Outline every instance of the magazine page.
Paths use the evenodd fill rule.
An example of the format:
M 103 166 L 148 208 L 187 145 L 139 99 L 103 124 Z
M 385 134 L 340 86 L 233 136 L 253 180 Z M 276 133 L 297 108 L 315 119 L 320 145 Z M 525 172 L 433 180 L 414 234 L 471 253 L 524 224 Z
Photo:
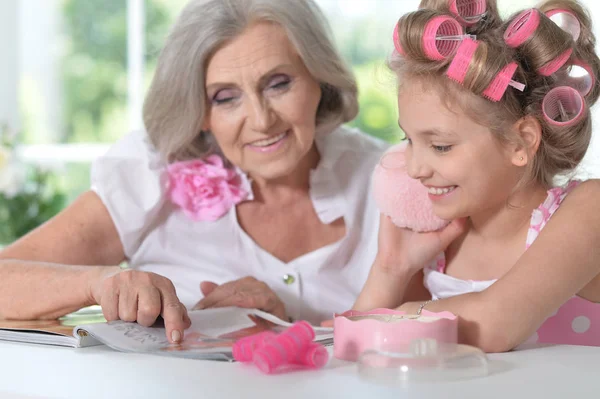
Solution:
M 76 348 L 101 344 L 97 341 L 84 335 L 75 335 L 74 330 L 75 325 L 73 320 L 69 318 L 62 318 L 57 320 L 34 320 L 28 321 L 4 320 L 0 320 L 0 339 L 17 342 L 64 346 Z M 88 317 L 84 319 L 79 318 L 78 321 L 84 321 L 87 323 L 95 323 L 105 321 L 95 318 Z
M 246 309 L 230 307 L 192 311 L 188 312 L 193 325 L 184 332 L 184 340 L 178 344 L 172 344 L 167 340 L 164 326 L 160 325 L 149 327 L 144 327 L 136 323 L 117 321 L 108 323 L 79 326 L 76 331 L 83 331 L 116 350 L 128 352 L 148 353 L 169 356 L 232 361 L 231 348 L 237 339 L 266 330 L 282 331 L 290 325 L 271 315 L 255 309 Z M 332 329 L 318 328 L 318 338 L 324 342 L 332 339 Z

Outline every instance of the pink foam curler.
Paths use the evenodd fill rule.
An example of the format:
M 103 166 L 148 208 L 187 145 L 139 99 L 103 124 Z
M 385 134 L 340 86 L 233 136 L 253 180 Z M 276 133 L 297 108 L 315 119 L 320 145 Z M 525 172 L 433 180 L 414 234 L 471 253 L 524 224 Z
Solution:
M 383 155 L 373 174 L 373 195 L 379 211 L 390 218 L 393 223 L 399 227 L 407 228 L 417 232 L 436 231 L 446 226 L 449 222 L 440 218 L 435 215 L 431 201 L 428 196 L 428 190 L 419 180 L 413 179 L 407 174 L 404 156 L 406 144 L 402 143 L 391 148 Z
M 439 16 L 431 19 L 426 25 L 423 37 L 423 46 L 426 56 L 432 60 L 443 60 L 455 52 L 461 42 L 466 36 L 464 35 L 463 28 L 458 21 L 451 17 L 447 16 Z
M 301 353 L 294 361 L 294 363 L 315 369 L 321 368 L 326 365 L 329 359 L 329 354 L 327 350 L 323 345 L 316 343 L 311 343 L 307 348 L 305 352 Z
M 450 64 L 446 73 L 448 77 L 462 84 L 466 76 L 468 69 L 479 43 L 478 41 L 466 37 L 460 44 L 453 59 Z
M 561 68 L 568 60 L 572 54 L 573 50 L 571 47 L 564 52 L 553 60 L 543 66 L 536 71 L 544 76 L 549 76 L 553 74 Z
M 540 23 L 540 12 L 536 9 L 528 9 L 519 14 L 509 25 L 504 34 L 504 40 L 509 47 L 514 48 L 521 46 L 526 41 L 530 38 L 537 29 Z
M 241 362 L 251 362 L 253 359 L 254 351 L 259 348 L 264 346 L 265 343 L 269 340 L 273 339 L 278 335 L 272 331 L 265 331 L 246 337 L 240 339 L 235 342 L 232 348 L 232 353 L 235 360 Z
M 406 54 L 405 53 L 400 43 L 398 29 L 398 25 L 396 22 L 396 24 L 393 31 L 393 43 L 396 50 L 399 54 L 404 56 Z
M 579 39 L 581 31 L 581 24 L 578 18 L 571 11 L 563 9 L 553 9 L 544 13 L 550 19 L 558 26 L 572 36 L 574 41 L 576 41 Z
M 577 58 L 574 62 L 565 69 L 564 74 L 565 75 L 559 76 L 559 84 L 572 87 L 578 91 L 583 96 L 587 96 L 592 90 L 596 83 L 595 75 L 590 65 Z
M 483 93 L 483 95 L 492 101 L 496 102 L 501 99 L 509 86 L 513 87 L 520 91 L 525 90 L 525 85 L 516 81 L 512 80 L 518 66 L 516 62 L 511 62 L 500 71 Z
M 308 322 L 301 321 L 296 323 L 272 339 L 267 341 L 263 346 L 255 350 L 253 357 L 254 364 L 263 372 L 269 374 L 273 372 L 282 366 L 289 364 L 294 364 L 297 360 L 309 347 L 314 339 L 315 335 L 313 328 Z
M 462 40 L 466 37 L 475 37 L 472 35 L 466 35 L 460 23 L 455 19 L 449 16 L 436 16 L 427 22 L 422 37 L 422 43 L 424 52 L 427 58 L 431 60 L 437 61 L 445 59 L 454 53 Z M 397 23 L 393 32 L 393 39 L 395 48 L 398 53 L 402 55 L 406 54 L 400 43 Z
M 513 20 L 504 33 L 504 39 L 507 45 L 512 48 L 516 48 L 522 45 L 534 35 L 540 24 L 541 15 L 538 9 L 530 9 L 522 12 Z M 544 76 L 550 76 L 560 69 L 568 60 L 573 52 L 572 48 L 566 50 L 554 59 L 546 64 L 537 69 L 538 73 Z
M 585 101 L 580 93 L 574 88 L 567 86 L 559 86 L 549 91 L 544 98 L 542 103 L 542 107 L 544 118 L 550 125 L 557 126 L 568 126 L 577 122 L 583 117 L 586 106 Z
M 448 5 L 450 10 L 461 24 L 468 27 L 475 25 L 486 15 L 487 7 L 486 0 L 449 0 Z
M 461 84 L 464 82 L 469 66 L 480 42 L 470 39 L 465 39 L 460 45 L 454 58 L 450 64 L 446 73 L 448 77 Z M 519 90 L 523 91 L 525 87 L 524 83 L 517 82 L 512 79 L 518 66 L 515 62 L 511 62 L 502 69 L 494 78 L 482 94 L 492 101 L 499 101 L 504 94 L 509 85 Z

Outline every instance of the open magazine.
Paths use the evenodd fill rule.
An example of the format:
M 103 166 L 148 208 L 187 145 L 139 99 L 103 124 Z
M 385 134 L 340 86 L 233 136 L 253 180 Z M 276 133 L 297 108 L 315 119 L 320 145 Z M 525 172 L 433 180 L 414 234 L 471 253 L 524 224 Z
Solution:
M 191 327 L 184 331 L 184 340 L 178 344 L 171 344 L 167 339 L 164 327 L 158 324 L 151 327 L 144 327 L 136 323 L 120 321 L 106 322 L 99 318 L 93 319 L 88 323 L 83 323 L 72 326 L 73 320 L 65 319 L 54 321 L 33 321 L 29 322 L 13 321 L 0 321 L 0 340 L 68 346 L 76 348 L 104 344 L 118 351 L 154 354 L 189 358 L 232 361 L 232 346 L 237 339 L 266 330 L 282 331 L 292 324 L 257 309 L 246 309 L 229 307 L 189 311 L 189 316 L 192 322 Z M 331 328 L 314 327 L 316 335 L 315 341 L 326 345 L 333 344 L 333 332 Z

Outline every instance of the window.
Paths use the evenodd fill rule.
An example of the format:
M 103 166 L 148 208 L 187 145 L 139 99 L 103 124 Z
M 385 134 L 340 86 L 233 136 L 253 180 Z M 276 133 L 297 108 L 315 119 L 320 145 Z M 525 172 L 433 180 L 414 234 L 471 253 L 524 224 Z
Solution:
M 22 153 L 32 161 L 58 164 L 64 168 L 66 186 L 72 198 L 89 187 L 89 163 L 128 130 L 141 128 L 141 108 L 143 97 L 155 67 L 156 57 L 171 24 L 187 0 L 20 0 L 0 2 L 0 44 L 3 49 L 3 61 L 0 65 L 0 120 L 21 128 L 27 145 Z M 403 13 L 416 9 L 419 0 L 316 0 L 330 20 L 336 41 L 343 55 L 352 65 L 359 81 L 361 110 L 357 119 L 351 123 L 371 134 L 393 141 L 398 135 L 394 79 L 387 71 L 383 61 L 392 49 L 391 32 L 393 25 Z M 595 138 L 585 162 L 586 169 L 594 175 L 600 175 L 600 139 Z M 499 0 L 500 8 L 505 15 L 534 4 L 538 0 Z M 600 5 L 592 0 L 582 0 L 596 15 L 600 15 Z

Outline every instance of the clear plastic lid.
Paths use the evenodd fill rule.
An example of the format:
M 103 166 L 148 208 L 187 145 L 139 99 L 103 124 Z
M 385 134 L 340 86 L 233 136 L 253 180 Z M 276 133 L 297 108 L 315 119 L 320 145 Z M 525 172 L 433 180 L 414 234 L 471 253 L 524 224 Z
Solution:
M 403 347 L 380 349 L 371 349 L 362 353 L 358 360 L 359 375 L 363 378 L 375 382 L 385 384 L 405 384 L 415 382 L 449 381 L 481 377 L 488 375 L 488 362 L 486 354 L 478 348 L 466 345 L 442 343 L 432 339 L 418 339 Z

